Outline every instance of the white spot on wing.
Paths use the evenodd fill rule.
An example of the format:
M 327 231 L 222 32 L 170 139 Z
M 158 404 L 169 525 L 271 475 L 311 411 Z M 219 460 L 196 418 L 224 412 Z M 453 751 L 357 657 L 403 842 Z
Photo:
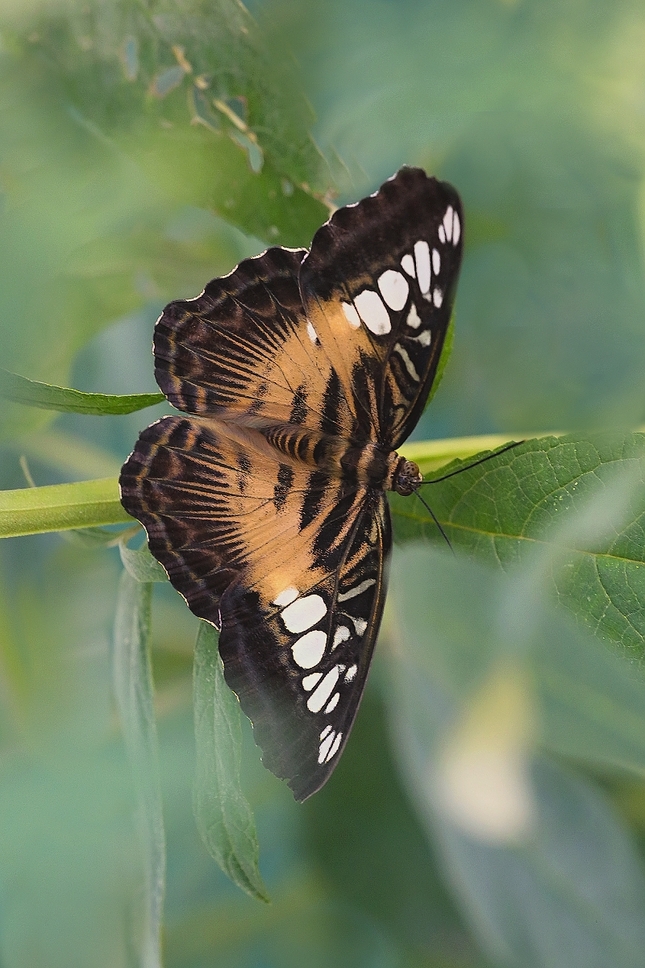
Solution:
M 310 711 L 315 713 L 320 711 L 327 702 L 337 683 L 340 673 L 339 665 L 336 665 L 326 674 L 321 682 L 309 698 L 307 702 L 307 706 Z
M 414 303 L 412 303 L 410 310 L 408 314 L 406 322 L 409 327 L 414 329 L 418 328 L 421 324 L 421 320 L 417 312 L 416 307 Z
M 287 606 L 297 598 L 299 594 L 298 590 L 294 586 L 290 586 L 284 590 L 273 600 L 273 604 L 279 607 Z
M 439 288 L 435 288 L 433 294 L 433 299 L 435 307 L 440 308 L 442 304 L 443 300 L 443 293 Z
M 303 688 L 307 691 L 311 691 L 318 683 L 322 677 L 323 673 L 314 673 L 303 677 L 302 684 Z
M 361 321 L 358 312 L 352 303 L 342 302 L 342 306 L 344 314 L 351 327 L 355 329 L 359 329 Z
M 331 699 L 325 708 L 323 713 L 327 714 L 331 713 L 336 707 L 340 699 L 340 693 L 336 692 Z
M 345 682 L 348 683 L 353 681 L 356 675 L 357 671 L 357 666 L 355 665 L 350 666 L 345 674 L 344 679 Z
M 432 253 L 432 263 L 434 274 L 436 275 L 440 274 L 441 260 L 440 254 L 438 250 L 433 248 Z
M 429 346 L 431 342 L 431 334 L 430 330 L 423 330 L 419 335 L 412 338 L 423 346 Z
M 360 618 L 355 618 L 352 616 L 350 616 L 354 624 L 356 632 L 358 636 L 362 636 L 367 628 L 367 623 L 364 619 Z
M 326 614 L 327 608 L 323 599 L 320 595 L 315 594 L 298 599 L 282 610 L 281 617 L 286 627 L 290 632 L 298 633 L 310 628 L 314 625 Z
M 321 741 L 319 749 L 318 763 L 322 764 L 325 760 L 334 742 L 336 735 L 333 730 L 325 739 Z
M 321 731 L 319 739 L 322 740 L 328 735 L 328 733 L 333 731 L 332 726 L 331 724 L 327 724 L 323 730 Z
M 389 269 L 382 273 L 378 280 L 378 285 L 382 296 L 388 306 L 395 311 L 399 311 L 404 307 L 408 297 L 409 291 L 409 285 L 402 273 Z
M 415 367 L 407 351 L 400 343 L 396 343 L 393 350 L 398 353 L 408 373 L 412 379 L 418 382 L 419 380 L 419 376 Z
M 452 236 L 453 245 L 457 245 L 459 241 L 461 230 L 460 220 L 457 212 L 455 210 L 453 217 L 453 238 Z
M 324 653 L 327 638 L 326 633 L 320 630 L 314 630 L 308 632 L 296 641 L 292 648 L 293 657 L 296 663 L 302 668 L 308 669 L 317 665 L 320 661 Z
M 350 635 L 350 631 L 348 627 L 344 626 L 339 626 L 336 630 L 333 640 L 332 649 L 337 647 L 340 643 L 349 639 Z
M 388 311 L 383 301 L 378 293 L 373 290 L 367 289 L 362 291 L 359 295 L 355 297 L 354 302 L 363 321 L 368 329 L 376 335 L 385 335 L 391 331 L 391 323 Z
M 441 242 L 445 244 L 446 240 L 443 223 L 442 225 L 441 223 L 438 229 L 438 236 Z
M 414 250 L 419 286 L 422 294 L 428 292 L 431 282 L 431 270 L 429 244 L 424 240 L 418 240 L 414 246 Z
M 443 223 L 446 238 L 449 242 L 452 238 L 453 222 L 453 207 L 449 205 L 444 216 Z
M 363 582 L 344 593 L 339 593 L 337 597 L 338 602 L 342 602 L 357 596 L 361 594 L 370 587 L 376 583 L 376 579 L 365 579 Z
M 320 341 L 316 332 L 311 322 L 309 320 L 307 323 L 307 333 L 312 344 L 318 345 Z
M 342 740 L 342 733 L 337 733 L 330 750 L 324 762 L 329 762 L 335 755 L 338 751 Z
M 414 259 L 410 253 L 404 255 L 401 261 L 401 266 L 409 276 L 414 277 L 415 275 L 415 268 Z

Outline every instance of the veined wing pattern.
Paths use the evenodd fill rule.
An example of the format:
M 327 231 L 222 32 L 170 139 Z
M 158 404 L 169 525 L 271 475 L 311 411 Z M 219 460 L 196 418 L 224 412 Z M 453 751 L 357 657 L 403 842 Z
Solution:
M 433 384 L 450 319 L 463 245 L 463 215 L 457 192 L 418 169 L 404 167 L 375 194 L 337 211 L 314 236 L 310 251 L 273 248 L 210 283 L 197 299 L 170 303 L 156 324 L 154 343 L 156 380 L 172 404 L 187 415 L 165 417 L 143 431 L 119 478 L 123 504 L 146 528 L 150 548 L 195 614 L 220 628 L 219 646 L 227 680 L 251 721 L 267 767 L 288 782 L 299 801 L 318 790 L 335 768 L 358 710 L 383 609 L 392 532 L 385 490 L 410 494 L 422 480 L 415 465 L 399 457 L 395 450 L 415 426 Z

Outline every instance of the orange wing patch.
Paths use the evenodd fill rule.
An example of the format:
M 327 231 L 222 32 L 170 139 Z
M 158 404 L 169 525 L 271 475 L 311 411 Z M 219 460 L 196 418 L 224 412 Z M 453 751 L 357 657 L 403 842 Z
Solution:
M 284 547 L 290 547 L 289 566 L 304 570 L 314 565 L 306 549 L 311 547 L 311 536 L 302 532 L 303 508 L 315 503 L 317 511 L 337 504 L 342 483 L 330 479 L 312 487 L 311 471 L 303 465 L 279 456 L 256 430 L 231 427 L 220 422 L 183 417 L 166 417 L 144 430 L 136 449 L 124 466 L 120 480 L 123 502 L 135 513 L 147 531 L 151 551 L 164 565 L 170 578 L 197 615 L 217 624 L 219 597 L 232 579 L 243 571 L 264 581 L 266 598 L 278 595 L 284 585 L 279 564 L 271 570 L 269 562 L 282 562 Z
M 243 261 L 229 276 L 213 280 L 197 299 L 169 303 L 156 326 L 154 344 L 157 381 L 172 404 L 181 410 L 195 414 L 219 415 L 225 419 L 257 426 L 279 423 L 301 424 L 349 439 L 357 426 L 350 384 L 340 384 L 329 357 L 303 310 L 298 281 L 304 251 L 273 248 L 256 258 Z

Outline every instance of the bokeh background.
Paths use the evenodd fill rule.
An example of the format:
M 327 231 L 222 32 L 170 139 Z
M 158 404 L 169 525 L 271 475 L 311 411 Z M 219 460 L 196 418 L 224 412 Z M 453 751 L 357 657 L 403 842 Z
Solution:
M 415 438 L 637 427 L 644 421 L 645 317 L 645 10 L 638 0 L 260 0 L 249 5 L 191 0 L 0 0 L 0 365 L 34 379 L 116 394 L 154 390 L 150 344 L 155 319 L 168 299 L 196 295 L 208 280 L 270 244 L 307 245 L 329 208 L 370 193 L 402 163 L 417 164 L 457 185 L 465 204 L 467 245 L 457 303 L 454 351 L 442 384 Z M 229 884 L 199 841 L 190 805 L 194 753 L 190 665 L 197 623 L 168 586 L 154 588 L 153 651 L 168 857 L 164 947 L 167 968 L 333 966 L 436 968 L 642 966 L 645 897 L 641 844 L 645 822 L 645 793 L 633 774 L 603 770 L 583 743 L 541 758 L 531 685 L 569 649 L 571 690 L 588 653 L 570 626 L 537 608 L 547 561 L 512 586 L 436 555 L 397 548 L 393 595 L 372 676 L 352 739 L 330 784 L 303 807 L 261 766 L 247 727 L 242 782 L 257 816 L 263 875 L 274 903 L 266 907 Z M 118 554 L 53 535 L 6 540 L 0 548 L 0 960 L 4 968 L 141 965 L 136 941 L 143 879 L 130 775 L 112 698 L 111 641 L 120 565 Z M 139 431 L 164 408 L 122 417 L 59 416 L 4 403 L 0 411 L 0 486 L 24 487 L 23 454 L 36 485 L 116 475 Z M 479 769 L 498 781 L 491 803 L 448 824 L 453 796 L 483 803 L 482 787 L 467 785 Z M 471 710 L 453 758 L 429 742 L 457 718 L 463 705 Z M 516 672 L 535 639 L 552 650 L 527 676 Z M 592 652 L 593 687 L 612 678 L 603 652 Z M 498 636 L 500 601 L 517 609 Z M 484 746 L 496 756 L 470 761 L 465 753 Z M 572 713 L 559 727 L 584 732 Z

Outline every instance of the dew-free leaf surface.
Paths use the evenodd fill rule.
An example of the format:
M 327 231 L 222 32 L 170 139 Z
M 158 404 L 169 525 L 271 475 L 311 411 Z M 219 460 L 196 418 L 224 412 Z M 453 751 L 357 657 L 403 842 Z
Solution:
M 252 897 L 264 901 L 270 900 L 258 869 L 259 849 L 253 812 L 240 787 L 241 728 L 239 702 L 225 683 L 215 630 L 205 622 L 200 622 L 194 657 L 194 708 L 196 751 L 196 770 L 193 799 L 196 822 L 203 841 L 209 852 L 232 881 Z
M 42 409 L 91 415 L 128 414 L 161 403 L 165 398 L 162 393 L 136 394 L 110 394 L 81 392 L 75 389 L 56 386 L 32 380 L 0 368 L 0 398 Z
M 645 436 L 638 433 L 608 433 L 532 439 L 505 453 L 422 491 L 455 548 L 462 548 L 478 559 L 506 570 L 532 556 L 534 569 L 547 573 L 553 596 L 570 610 L 582 624 L 639 660 L 645 653 Z M 401 542 L 420 536 L 435 540 L 438 532 L 419 500 L 392 496 L 396 538 Z M 455 468 L 443 468 L 438 476 Z
M 144 868 L 143 928 L 140 944 L 140 955 L 142 968 L 162 968 L 161 939 L 166 871 L 166 849 L 158 755 L 158 742 L 154 709 L 150 646 L 152 584 L 139 582 L 125 570 L 121 578 L 115 619 L 113 669 L 115 694 L 133 779 Z
M 395 553 L 387 634 L 393 646 L 384 698 L 388 706 L 398 764 L 431 843 L 438 846 L 448 879 L 492 963 L 535 968 L 561 968 L 612 965 L 637 968 L 645 938 L 645 874 L 636 842 L 599 786 L 577 774 L 582 763 L 610 775 L 627 771 L 640 778 L 645 768 L 645 685 L 627 659 L 612 652 L 547 599 L 548 574 L 536 572 L 530 559 L 506 574 L 415 542 Z

